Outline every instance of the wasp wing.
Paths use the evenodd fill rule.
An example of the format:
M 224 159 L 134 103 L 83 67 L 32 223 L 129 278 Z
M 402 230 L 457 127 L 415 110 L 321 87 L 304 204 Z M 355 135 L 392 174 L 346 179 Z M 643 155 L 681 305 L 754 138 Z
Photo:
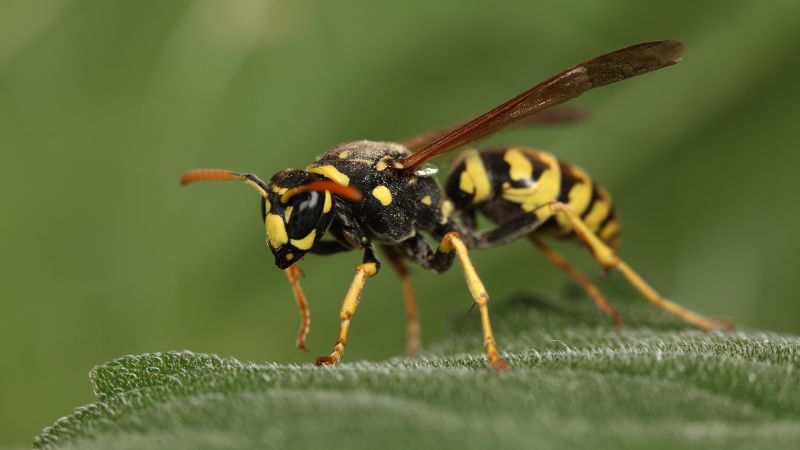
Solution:
M 486 138 L 499 131 L 534 114 L 572 99 L 591 89 L 616 82 L 678 63 L 685 50 L 685 45 L 677 41 L 666 40 L 648 42 L 632 45 L 589 60 L 554 76 L 542 83 L 475 119 L 461 126 L 422 148 L 411 155 L 398 161 L 403 170 L 412 170 L 429 159 L 444 153 L 454 150 L 477 140 Z
M 510 124 L 504 131 L 513 129 L 534 127 L 544 125 L 575 122 L 587 118 L 589 114 L 586 110 L 578 108 L 569 108 L 563 107 L 545 111 Z M 471 118 L 450 125 L 426 132 L 416 136 L 399 141 L 397 142 L 413 152 L 415 152 L 452 132 L 473 120 L 475 118 Z

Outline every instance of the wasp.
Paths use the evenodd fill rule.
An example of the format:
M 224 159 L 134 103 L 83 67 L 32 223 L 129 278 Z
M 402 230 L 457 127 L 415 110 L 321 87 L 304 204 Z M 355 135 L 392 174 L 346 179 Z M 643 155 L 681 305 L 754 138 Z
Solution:
M 323 255 L 358 250 L 363 254 L 340 310 L 341 326 L 332 354 L 316 358 L 316 365 L 335 365 L 344 353 L 349 328 L 367 278 L 375 276 L 382 266 L 375 247 L 379 246 L 402 280 L 408 318 L 407 349 L 411 354 L 420 350 L 420 334 L 415 299 L 405 264 L 408 260 L 436 273 L 447 272 L 458 258 L 475 306 L 479 306 L 486 354 L 493 369 L 503 370 L 510 365 L 499 354 L 490 324 L 487 292 L 468 255 L 470 249 L 487 249 L 526 237 L 550 260 L 576 280 L 618 327 L 622 322 L 616 310 L 589 279 L 543 242 L 542 237 L 571 240 L 585 246 L 603 270 L 617 269 L 646 300 L 700 329 L 733 328 L 731 321 L 703 317 L 661 296 L 617 255 L 621 222 L 609 194 L 582 169 L 545 152 L 521 146 L 504 146 L 479 151 L 472 149 L 462 152 L 450 168 L 443 189 L 425 163 L 435 157 L 465 147 L 505 129 L 541 122 L 568 120 L 570 115 L 554 110 L 538 116 L 534 115 L 578 96 L 592 89 L 679 63 L 686 46 L 678 41 L 666 40 L 636 44 L 593 58 L 558 74 L 473 120 L 438 129 L 398 143 L 363 141 L 345 143 L 329 149 L 304 170 L 284 169 L 265 183 L 254 174 L 210 169 L 188 171 L 181 179 L 182 185 L 201 180 L 239 180 L 254 187 L 261 196 L 261 210 L 269 247 L 275 258 L 275 264 L 286 272 L 303 317 L 296 345 L 304 350 L 309 324 L 308 306 L 298 280 L 301 272 L 296 263 L 307 253 Z M 498 226 L 482 231 L 476 230 L 476 215 L 479 211 Z M 421 231 L 439 243 L 435 250 Z M 323 240 L 325 233 L 333 239 Z

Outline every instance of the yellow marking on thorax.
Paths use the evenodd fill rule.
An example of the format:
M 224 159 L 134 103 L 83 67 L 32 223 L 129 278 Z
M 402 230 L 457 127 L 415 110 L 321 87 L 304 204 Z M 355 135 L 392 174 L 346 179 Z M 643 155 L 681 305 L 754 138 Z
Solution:
M 349 177 L 341 172 L 332 165 L 323 166 L 315 167 L 310 166 L 307 168 L 307 172 L 320 174 L 326 177 L 343 186 L 349 186 Z
M 424 197 L 419 201 L 422 203 L 429 206 L 430 204 L 431 206 L 432 202 L 430 197 L 429 195 Z
M 268 213 L 265 221 L 265 225 L 268 238 L 273 248 L 277 248 L 281 245 L 288 243 L 288 237 L 283 219 L 279 216 L 269 213 Z
M 325 191 L 325 201 L 323 211 L 323 213 L 328 213 L 330 210 L 332 206 L 332 200 L 330 191 Z
M 448 200 L 445 200 L 440 207 L 443 218 L 440 224 L 446 224 L 448 221 L 450 216 L 454 210 L 454 206 L 452 202 Z
M 580 180 L 572 186 L 568 194 L 568 204 L 571 206 L 578 216 L 582 215 L 590 205 L 592 196 L 593 184 L 590 176 L 580 168 L 575 166 L 570 166 L 573 175 Z M 556 216 L 556 220 L 563 234 L 569 233 L 573 228 L 566 216 L 560 214 Z
M 383 160 L 381 160 L 377 162 L 376 166 L 376 170 L 380 172 L 384 170 L 388 167 L 388 164 Z
M 349 156 L 349 152 L 345 150 L 340 153 L 339 153 L 338 157 L 341 159 L 347 158 Z
M 291 244 L 301 250 L 309 250 L 313 245 L 316 234 L 316 230 L 314 229 L 305 237 L 301 239 L 291 239 Z
M 373 196 L 378 199 L 383 206 L 389 206 L 392 202 L 392 195 L 389 189 L 385 186 L 380 185 L 376 187 L 372 192 Z
M 504 154 L 504 161 L 509 164 L 510 168 L 509 173 L 511 179 L 515 181 L 532 178 L 533 172 L 533 166 L 529 158 L 527 158 L 519 149 L 509 149 Z
M 521 208 L 526 212 L 530 212 L 536 210 L 535 214 L 541 218 L 549 214 L 548 208 L 536 209 L 540 206 L 548 202 L 557 198 L 560 191 L 561 177 L 561 172 L 559 162 L 554 156 L 544 152 L 536 152 L 534 157 L 538 157 L 547 167 L 535 181 L 531 186 L 523 188 L 509 188 L 503 190 L 502 197 L 510 202 L 519 203 Z
M 606 218 L 610 211 L 611 207 L 611 199 L 608 193 L 601 186 L 597 186 L 599 197 L 593 204 L 590 211 L 583 219 L 583 220 L 591 231 L 597 232 L 600 225 Z
M 286 260 L 290 260 L 294 258 L 294 256 L 292 253 L 288 253 L 284 255 Z
M 371 165 L 375 162 L 374 160 L 360 159 L 348 159 L 348 161 L 357 162 L 369 165 Z
M 469 152 L 465 158 L 465 167 L 460 176 L 459 185 L 459 189 L 467 193 L 474 194 L 473 202 L 476 203 L 488 198 L 492 192 L 491 184 L 488 175 L 478 152 L 473 150 Z
M 267 198 L 265 198 L 265 211 L 269 212 L 271 209 L 271 203 L 269 199 Z
M 290 219 L 291 214 L 293 210 L 293 206 L 290 206 L 286 208 L 284 216 L 285 220 L 285 223 L 288 224 Z

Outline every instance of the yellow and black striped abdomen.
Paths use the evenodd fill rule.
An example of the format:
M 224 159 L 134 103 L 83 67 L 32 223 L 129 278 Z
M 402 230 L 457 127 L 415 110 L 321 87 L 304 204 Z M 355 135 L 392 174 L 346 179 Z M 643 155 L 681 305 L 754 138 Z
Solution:
M 587 173 L 578 167 L 560 161 L 551 154 L 529 148 L 516 146 L 494 148 L 481 151 L 468 151 L 451 167 L 446 183 L 446 193 L 458 210 L 463 211 L 476 207 L 493 221 L 502 224 L 525 214 L 546 215 L 546 209 L 536 209 L 554 199 L 571 206 L 593 232 L 613 248 L 617 247 L 620 219 L 612 204 L 611 196 L 600 186 L 595 183 Z M 574 237 L 571 226 L 566 220 L 558 216 L 548 220 L 536 233 L 567 239 Z

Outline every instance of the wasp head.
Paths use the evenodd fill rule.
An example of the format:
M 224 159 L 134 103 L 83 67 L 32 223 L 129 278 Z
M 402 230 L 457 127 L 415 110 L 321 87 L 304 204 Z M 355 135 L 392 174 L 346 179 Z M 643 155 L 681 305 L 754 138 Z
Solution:
M 350 186 L 343 186 L 320 175 L 300 170 L 285 170 L 275 175 L 269 183 L 265 183 L 253 174 L 242 174 L 225 170 L 202 169 L 186 172 L 181 179 L 181 183 L 186 184 L 202 180 L 240 180 L 252 186 L 262 195 L 261 208 L 267 234 L 267 242 L 276 259 L 276 265 L 282 269 L 286 269 L 304 256 L 328 229 L 335 215 L 335 206 L 334 195 L 353 201 L 360 201 L 362 196 L 358 190 Z
M 330 190 L 321 189 L 313 183 L 326 183 L 320 175 L 298 170 L 285 170 L 274 176 L 268 184 L 268 196 L 262 199 L 262 214 L 267 234 L 267 242 L 276 259 L 275 264 L 284 270 L 303 257 L 328 229 L 334 217 L 334 203 Z

